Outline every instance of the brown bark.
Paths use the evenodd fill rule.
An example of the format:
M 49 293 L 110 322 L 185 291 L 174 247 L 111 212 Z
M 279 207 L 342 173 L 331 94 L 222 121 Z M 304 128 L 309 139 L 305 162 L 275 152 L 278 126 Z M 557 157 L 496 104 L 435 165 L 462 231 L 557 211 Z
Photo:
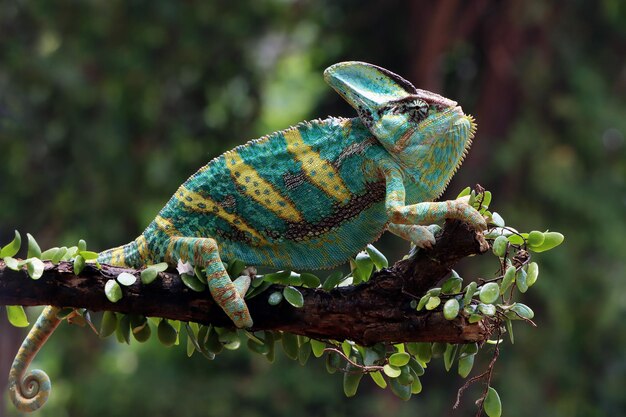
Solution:
M 337 288 L 329 292 L 319 289 L 300 288 L 304 298 L 304 306 L 296 309 L 284 301 L 277 306 L 268 305 L 267 299 L 272 288 L 247 301 L 254 321 L 254 330 L 281 330 L 321 339 L 352 340 L 365 346 L 378 342 L 399 342 L 420 341 L 460 343 L 482 341 L 488 337 L 490 330 L 487 323 L 469 324 L 462 317 L 451 321 L 444 319 L 440 311 L 418 312 L 409 305 L 411 300 L 420 298 L 426 291 L 448 275 L 453 265 L 462 258 L 485 252 L 489 247 L 481 235 L 467 229 L 463 223 L 449 221 L 437 238 L 437 243 L 432 250 L 421 250 L 408 259 L 397 262 L 394 266 L 375 273 L 369 281 L 361 285 Z M 105 310 L 224 326 L 231 326 L 229 321 L 207 292 L 198 293 L 187 288 L 176 274 L 164 273 L 148 286 L 138 282 L 129 287 L 124 287 L 124 297 L 116 303 L 109 302 L 104 295 L 105 282 L 123 271 L 139 274 L 135 271 L 104 265 L 100 271 L 89 264 L 80 275 L 73 274 L 71 262 L 62 262 L 57 265 L 46 262 L 45 272 L 39 280 L 31 280 L 25 271 L 11 271 L 0 262 L 0 305 L 21 305 L 25 306 L 48 305 L 83 308 L 93 311 Z

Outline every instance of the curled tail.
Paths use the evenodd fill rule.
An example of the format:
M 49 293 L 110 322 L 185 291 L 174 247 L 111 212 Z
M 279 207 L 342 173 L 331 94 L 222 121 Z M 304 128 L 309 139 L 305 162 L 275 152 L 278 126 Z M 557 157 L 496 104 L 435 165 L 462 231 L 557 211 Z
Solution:
M 23 412 L 31 412 L 40 408 L 46 401 L 49 395 L 51 388 L 50 380 L 46 373 L 40 370 L 34 370 L 25 375 L 26 370 L 37 353 L 59 324 L 61 320 L 56 316 L 60 308 L 48 306 L 44 310 L 22 344 L 15 358 L 9 373 L 9 389 L 10 397 L 17 409 Z

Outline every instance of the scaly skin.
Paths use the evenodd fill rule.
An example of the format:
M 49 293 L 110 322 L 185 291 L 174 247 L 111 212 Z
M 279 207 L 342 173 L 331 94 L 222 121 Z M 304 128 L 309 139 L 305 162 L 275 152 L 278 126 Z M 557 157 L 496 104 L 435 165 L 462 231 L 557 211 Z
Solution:
M 480 231 L 487 226 L 479 213 L 462 200 L 430 202 L 441 195 L 465 155 L 475 131 L 474 119 L 465 115 L 456 102 L 414 87 L 406 80 L 382 68 L 360 62 L 346 62 L 331 66 L 324 73 L 326 81 L 357 110 L 359 117 L 350 119 L 336 118 L 306 122 L 247 143 L 210 161 L 183 184 L 142 234 L 131 243 L 101 253 L 98 262 L 137 268 L 164 261 L 173 266 L 180 260 L 204 267 L 211 295 L 238 327 L 251 327 L 253 322 L 243 298 L 250 280 L 231 281 L 222 262 L 238 258 L 251 265 L 301 270 L 329 268 L 345 262 L 387 230 L 424 248 L 431 247 L 435 239 L 425 225 L 448 218 L 461 219 Z M 19 378 L 44 340 L 40 335 L 45 331 L 35 326 L 23 344 L 24 353 L 11 372 L 12 383 Z M 16 404 L 21 409 L 35 409 L 43 400 L 27 404 L 18 397 Z M 44 326 L 48 335 L 53 326 Z

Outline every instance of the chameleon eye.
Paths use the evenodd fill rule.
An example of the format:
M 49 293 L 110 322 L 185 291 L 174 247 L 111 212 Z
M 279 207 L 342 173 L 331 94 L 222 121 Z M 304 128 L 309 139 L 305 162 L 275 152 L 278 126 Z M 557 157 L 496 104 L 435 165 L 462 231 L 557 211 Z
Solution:
M 415 100 L 412 105 L 409 111 L 410 116 L 413 121 L 418 123 L 422 121 L 428 117 L 429 111 L 429 107 L 427 103 L 421 100 Z

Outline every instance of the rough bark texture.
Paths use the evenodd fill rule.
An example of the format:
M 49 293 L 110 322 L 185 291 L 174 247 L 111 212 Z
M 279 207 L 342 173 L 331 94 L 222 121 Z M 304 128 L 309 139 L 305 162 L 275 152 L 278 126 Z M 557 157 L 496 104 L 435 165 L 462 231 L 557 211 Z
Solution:
M 463 223 L 447 222 L 443 230 L 437 237 L 437 245 L 431 250 L 421 250 L 408 259 L 400 261 L 390 268 L 374 273 L 369 281 L 361 285 L 337 288 L 329 292 L 319 289 L 300 288 L 304 298 L 304 307 L 295 309 L 285 301 L 276 306 L 269 305 L 267 301 L 271 289 L 247 301 L 254 321 L 254 330 L 281 330 L 321 339 L 350 340 L 366 345 L 382 342 L 398 342 L 419 341 L 461 343 L 484 341 L 491 331 L 487 323 L 469 324 L 462 317 L 448 322 L 439 311 L 417 311 L 409 306 L 412 299 L 418 299 L 430 288 L 446 277 L 455 263 L 465 257 L 485 252 L 489 247 L 481 235 L 467 229 Z M 31 280 L 25 271 L 11 271 L 0 261 L 0 305 L 21 305 L 26 306 L 45 305 L 84 308 L 94 311 L 106 310 L 225 326 L 231 326 L 230 322 L 206 292 L 198 293 L 187 288 L 175 274 L 163 273 L 150 285 L 142 285 L 139 280 L 133 286 L 123 288 L 124 297 L 116 303 L 109 302 L 104 294 L 105 281 L 125 271 L 138 275 L 138 271 L 103 265 L 101 271 L 90 265 L 79 275 L 75 275 L 70 262 L 62 262 L 57 265 L 46 262 L 45 272 L 39 280 Z

